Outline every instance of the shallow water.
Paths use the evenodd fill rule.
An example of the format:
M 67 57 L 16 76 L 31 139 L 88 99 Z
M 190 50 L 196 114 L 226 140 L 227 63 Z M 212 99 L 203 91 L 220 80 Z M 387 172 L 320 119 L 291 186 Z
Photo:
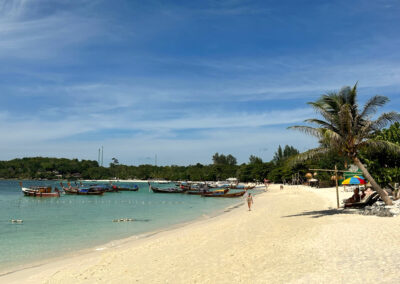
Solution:
M 102 196 L 61 195 L 61 197 L 45 198 L 23 196 L 17 181 L 0 181 L 0 269 L 10 268 L 14 266 L 64 254 L 70 252 L 103 244 L 109 241 L 163 228 L 176 224 L 189 221 L 222 209 L 230 205 L 240 202 L 240 199 L 204 198 L 199 196 L 180 194 L 157 194 L 149 192 L 147 183 L 136 183 L 139 187 L 139 192 L 106 193 Z M 24 186 L 39 185 L 58 185 L 58 182 L 44 181 L 24 181 Z M 134 218 L 134 222 L 112 222 L 113 219 Z M 23 219 L 23 224 L 10 223 L 10 219 Z M 157 187 L 170 187 L 174 184 L 162 184 Z M 133 184 L 124 183 L 123 185 L 132 186 Z

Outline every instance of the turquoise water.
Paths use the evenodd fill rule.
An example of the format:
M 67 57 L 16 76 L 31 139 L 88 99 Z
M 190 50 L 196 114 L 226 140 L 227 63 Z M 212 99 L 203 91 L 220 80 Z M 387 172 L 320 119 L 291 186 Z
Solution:
M 33 262 L 47 258 L 61 255 L 81 249 L 100 245 L 110 241 L 146 232 L 152 231 L 195 219 L 205 214 L 209 214 L 241 201 L 237 199 L 205 198 L 198 196 L 180 194 L 157 194 L 149 192 L 147 183 L 136 183 L 139 187 L 139 192 L 106 193 L 102 196 L 90 196 L 62 195 L 58 198 L 39 198 L 23 196 L 17 181 L 0 181 L 0 270 L 9 269 L 14 266 Z M 24 186 L 39 185 L 58 185 L 58 182 L 40 181 L 24 181 Z M 112 219 L 135 218 L 135 222 L 112 222 Z M 10 223 L 10 219 L 23 219 L 23 224 Z M 172 184 L 156 185 L 162 187 L 172 187 Z M 134 185 L 125 183 L 123 185 Z

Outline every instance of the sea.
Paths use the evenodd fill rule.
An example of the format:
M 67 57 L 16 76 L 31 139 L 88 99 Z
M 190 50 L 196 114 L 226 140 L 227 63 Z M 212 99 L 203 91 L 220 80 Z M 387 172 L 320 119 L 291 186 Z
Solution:
M 0 271 L 11 271 L 15 268 L 27 266 L 32 263 L 66 255 L 85 249 L 97 249 L 111 241 L 162 230 L 200 218 L 204 218 L 217 214 L 234 205 L 244 201 L 240 198 L 205 198 L 196 195 L 176 194 L 163 194 L 150 192 L 147 183 L 121 183 L 116 185 L 130 187 L 135 184 L 139 186 L 139 192 L 110 192 L 100 196 L 68 195 L 63 194 L 59 197 L 44 198 L 24 196 L 17 180 L 0 180 Z M 59 181 L 23 181 L 25 187 L 42 185 L 59 186 Z M 161 188 L 171 187 L 175 184 L 152 184 Z M 134 221 L 112 222 L 116 219 L 134 219 Z M 21 219 L 24 223 L 11 223 L 13 219 Z

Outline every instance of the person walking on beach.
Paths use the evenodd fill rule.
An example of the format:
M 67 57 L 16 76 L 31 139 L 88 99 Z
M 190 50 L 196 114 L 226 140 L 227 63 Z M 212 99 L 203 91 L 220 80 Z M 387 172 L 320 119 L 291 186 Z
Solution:
M 253 199 L 251 193 L 248 193 L 247 198 L 246 197 L 247 201 L 247 202 L 249 210 L 250 212 L 251 210 L 251 206 L 253 203 Z

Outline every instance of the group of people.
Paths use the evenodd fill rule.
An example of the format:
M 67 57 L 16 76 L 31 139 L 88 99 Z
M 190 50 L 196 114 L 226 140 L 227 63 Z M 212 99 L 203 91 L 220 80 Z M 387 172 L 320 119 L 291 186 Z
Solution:
M 370 195 L 374 192 L 371 188 L 372 187 L 367 187 L 367 189 L 362 189 L 360 194 L 360 188 L 357 186 L 354 190 L 352 196 L 346 200 L 345 199 L 345 203 L 354 203 L 359 202 Z

